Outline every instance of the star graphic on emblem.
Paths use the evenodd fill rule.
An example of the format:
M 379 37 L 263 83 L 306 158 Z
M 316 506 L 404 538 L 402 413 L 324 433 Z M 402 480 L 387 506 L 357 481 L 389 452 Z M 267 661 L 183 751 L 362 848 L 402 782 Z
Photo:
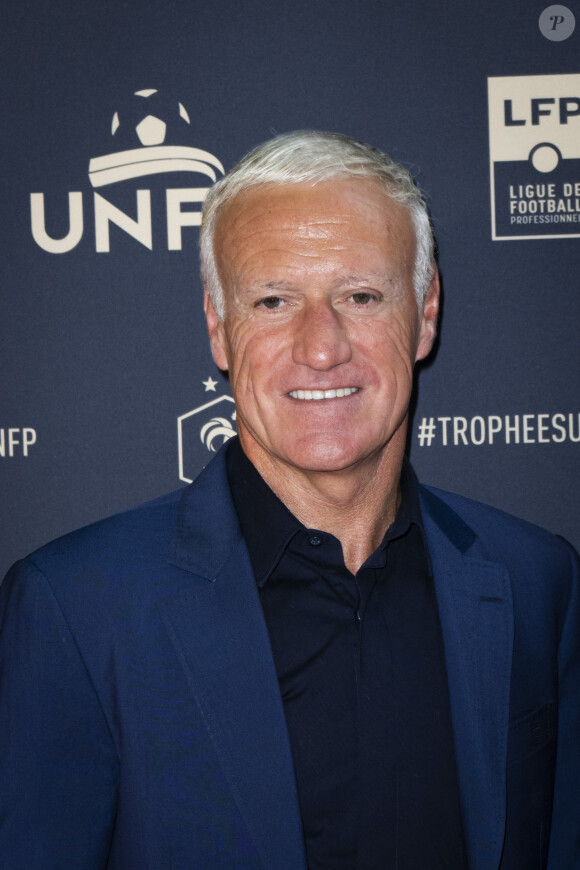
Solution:
M 214 391 L 215 393 L 216 389 L 217 381 L 213 380 L 210 376 L 207 380 L 202 382 L 204 384 L 206 392 L 210 391 Z

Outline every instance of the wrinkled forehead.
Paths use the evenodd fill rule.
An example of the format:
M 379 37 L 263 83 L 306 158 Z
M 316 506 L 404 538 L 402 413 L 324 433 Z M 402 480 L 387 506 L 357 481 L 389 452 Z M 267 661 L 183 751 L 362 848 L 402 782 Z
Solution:
M 411 215 L 407 207 L 394 201 L 377 180 L 340 177 L 317 183 L 269 184 L 246 189 L 223 206 L 218 217 L 214 239 L 214 250 L 218 263 L 234 266 L 234 261 L 242 261 L 249 252 L 285 250 L 288 246 L 307 255 L 310 246 L 318 246 L 316 250 L 323 251 L 326 242 L 330 251 L 343 246 L 353 248 L 372 244 L 390 254 L 398 250 L 405 261 L 414 262 L 415 233 Z
M 347 175 L 338 175 L 331 178 L 319 181 L 276 183 L 267 182 L 248 186 L 235 194 L 221 206 L 216 217 L 216 233 L 221 224 L 235 220 L 239 212 L 245 211 L 248 207 L 283 208 L 289 205 L 302 205 L 314 209 L 321 204 L 357 203 L 359 206 L 366 202 L 368 207 L 377 206 L 380 202 L 387 211 L 392 210 L 403 221 L 410 216 L 409 210 L 391 195 L 386 185 L 373 178 L 359 178 Z

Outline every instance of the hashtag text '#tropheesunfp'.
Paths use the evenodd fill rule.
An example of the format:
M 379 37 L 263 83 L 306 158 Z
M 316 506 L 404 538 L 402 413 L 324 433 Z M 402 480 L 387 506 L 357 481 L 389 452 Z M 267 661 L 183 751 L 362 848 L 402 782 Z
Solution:
M 458 416 L 423 417 L 418 425 L 417 438 L 420 447 L 431 446 L 435 443 L 445 446 L 478 446 L 486 444 L 491 445 L 500 443 L 509 445 L 530 444 L 550 444 L 568 442 L 580 443 L 580 412 L 560 413 L 550 413 L 474 416 L 470 418 Z

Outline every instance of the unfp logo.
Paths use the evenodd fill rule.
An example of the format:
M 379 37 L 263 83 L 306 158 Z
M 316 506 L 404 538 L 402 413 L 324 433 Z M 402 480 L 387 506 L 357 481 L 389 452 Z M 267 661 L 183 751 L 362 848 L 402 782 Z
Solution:
M 182 103 L 166 99 L 155 88 L 136 91 L 125 110 L 113 112 L 110 130 L 112 152 L 90 158 L 88 176 L 93 189 L 95 250 L 99 252 L 110 252 L 110 224 L 115 225 L 149 250 L 154 248 L 151 189 L 136 189 L 131 213 L 125 211 L 97 191 L 123 182 L 166 173 L 189 173 L 206 177 L 204 186 L 166 188 L 165 192 L 165 243 L 168 250 L 182 250 L 182 228 L 200 225 L 202 204 L 208 192 L 207 181 L 213 182 L 225 172 L 221 163 L 212 153 L 187 144 L 177 144 L 191 137 L 189 112 Z M 52 254 L 64 254 L 74 249 L 82 239 L 85 228 L 85 203 L 82 191 L 68 192 L 68 231 L 63 235 L 53 236 L 47 228 L 51 216 L 46 213 L 55 206 L 46 202 L 45 193 L 35 192 L 30 195 L 32 237 L 42 249 Z
M 580 237 L 580 74 L 494 77 L 488 79 L 492 236 L 494 240 L 566 237 Z

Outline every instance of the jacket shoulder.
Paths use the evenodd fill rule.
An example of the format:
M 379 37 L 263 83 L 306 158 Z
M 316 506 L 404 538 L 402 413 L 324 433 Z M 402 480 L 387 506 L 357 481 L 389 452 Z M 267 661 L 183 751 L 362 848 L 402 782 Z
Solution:
M 14 565 L 8 573 L 3 584 L 9 589 L 13 584 L 34 583 L 42 576 L 64 608 L 68 603 L 74 607 L 80 602 L 88 602 L 95 615 L 107 600 L 124 598 L 136 602 L 153 589 L 152 581 L 157 578 L 168 578 L 167 564 L 184 488 L 113 515 L 66 534 L 41 547 Z
M 509 563 L 515 559 L 533 560 L 540 557 L 567 561 L 578 557 L 571 545 L 561 537 L 535 524 L 487 504 L 453 493 L 433 487 L 420 485 L 420 493 L 423 510 L 450 538 L 454 535 L 465 544 L 461 549 L 465 550 L 476 541 L 485 551 L 489 558 L 501 559 Z
M 216 547 L 215 539 L 227 513 L 228 491 L 223 450 L 220 450 L 192 484 L 69 533 L 43 546 L 15 565 L 9 573 L 42 574 L 53 584 L 54 590 L 72 588 L 88 590 L 99 589 L 104 593 L 113 586 L 117 589 L 151 588 L 152 584 L 170 585 L 176 569 L 175 553 L 181 546 L 190 554 L 212 552 Z
M 56 561 L 71 560 L 81 558 L 85 561 L 101 558 L 106 561 L 114 560 L 116 556 L 127 557 L 132 552 L 142 552 L 144 556 L 151 554 L 151 550 L 170 537 L 175 524 L 175 519 L 180 501 L 183 495 L 183 488 L 102 519 L 64 535 L 39 548 L 28 556 L 28 561 L 38 566 L 41 570 Z

